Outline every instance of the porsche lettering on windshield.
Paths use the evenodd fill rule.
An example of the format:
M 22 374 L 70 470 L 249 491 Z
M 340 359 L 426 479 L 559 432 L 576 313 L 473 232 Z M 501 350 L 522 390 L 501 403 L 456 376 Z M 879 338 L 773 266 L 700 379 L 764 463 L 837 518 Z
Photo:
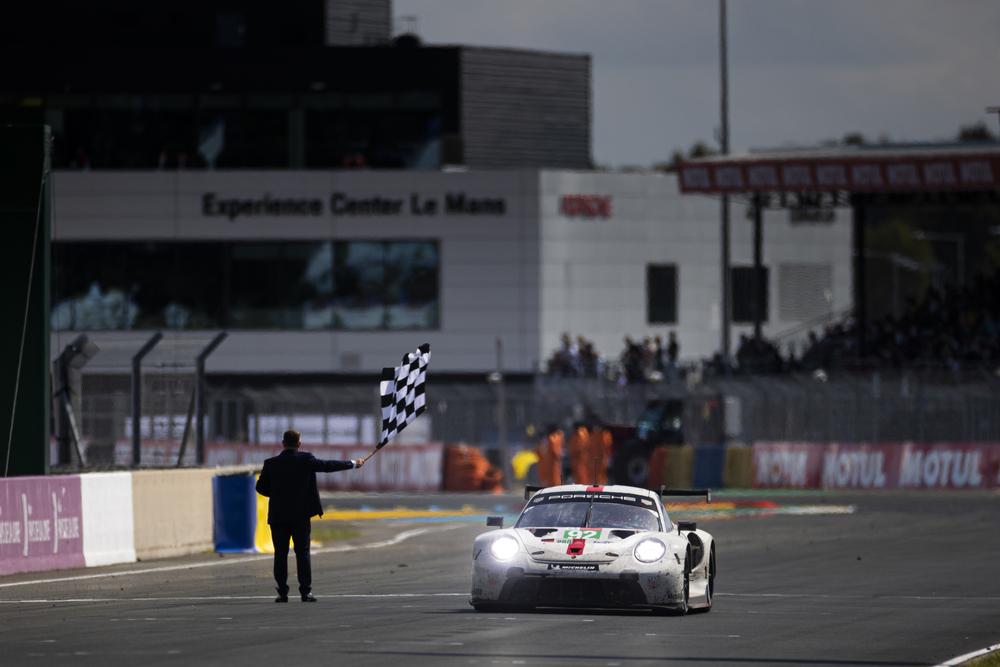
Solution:
M 579 528 L 626 529 L 644 531 L 661 531 L 660 520 L 653 503 L 650 499 L 628 494 L 588 493 L 558 493 L 535 496 L 520 516 L 515 527 L 520 528 L 569 527 Z M 585 531 L 590 534 L 598 531 Z

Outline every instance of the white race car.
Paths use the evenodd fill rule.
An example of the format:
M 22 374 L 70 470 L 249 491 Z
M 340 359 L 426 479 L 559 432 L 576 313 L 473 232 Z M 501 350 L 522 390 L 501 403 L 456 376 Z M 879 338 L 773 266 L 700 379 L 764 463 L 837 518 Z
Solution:
M 704 496 L 710 502 L 709 490 L 654 491 L 628 486 L 565 485 L 546 488 L 528 487 L 525 493 L 527 502 L 513 527 L 504 530 L 502 517 L 489 517 L 486 525 L 500 528 L 478 535 L 473 546 L 473 577 L 470 604 L 478 611 L 508 608 L 525 609 L 540 607 L 631 608 L 682 614 L 691 611 L 711 610 L 716 570 L 716 555 L 713 537 L 690 522 L 672 523 L 661 501 L 661 495 Z

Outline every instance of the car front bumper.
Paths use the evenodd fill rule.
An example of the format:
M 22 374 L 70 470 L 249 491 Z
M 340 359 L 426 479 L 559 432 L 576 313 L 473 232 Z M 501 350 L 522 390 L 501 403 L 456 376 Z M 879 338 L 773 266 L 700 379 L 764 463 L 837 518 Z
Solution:
M 491 606 L 613 608 L 680 610 L 685 609 L 684 577 L 682 568 L 662 564 L 658 567 L 649 567 L 641 570 L 614 564 L 602 564 L 597 571 L 587 571 L 551 569 L 547 563 L 522 562 L 518 564 L 500 563 L 488 558 L 475 563 L 470 604 L 478 608 Z

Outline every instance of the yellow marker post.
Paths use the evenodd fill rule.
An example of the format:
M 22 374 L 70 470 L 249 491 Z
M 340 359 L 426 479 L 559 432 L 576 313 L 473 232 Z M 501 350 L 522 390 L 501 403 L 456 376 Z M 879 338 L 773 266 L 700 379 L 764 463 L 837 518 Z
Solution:
M 274 553 L 270 528 L 267 520 L 269 499 L 257 493 L 256 514 L 256 523 L 254 539 L 254 545 L 257 552 L 264 553 Z

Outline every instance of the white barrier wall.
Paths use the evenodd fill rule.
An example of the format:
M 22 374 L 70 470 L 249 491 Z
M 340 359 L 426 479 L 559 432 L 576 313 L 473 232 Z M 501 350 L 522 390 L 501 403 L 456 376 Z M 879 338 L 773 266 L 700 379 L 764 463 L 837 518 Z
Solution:
M 93 473 L 80 475 L 82 500 L 83 544 L 85 562 L 88 567 L 121 563 L 135 562 L 132 474 L 127 472 Z

